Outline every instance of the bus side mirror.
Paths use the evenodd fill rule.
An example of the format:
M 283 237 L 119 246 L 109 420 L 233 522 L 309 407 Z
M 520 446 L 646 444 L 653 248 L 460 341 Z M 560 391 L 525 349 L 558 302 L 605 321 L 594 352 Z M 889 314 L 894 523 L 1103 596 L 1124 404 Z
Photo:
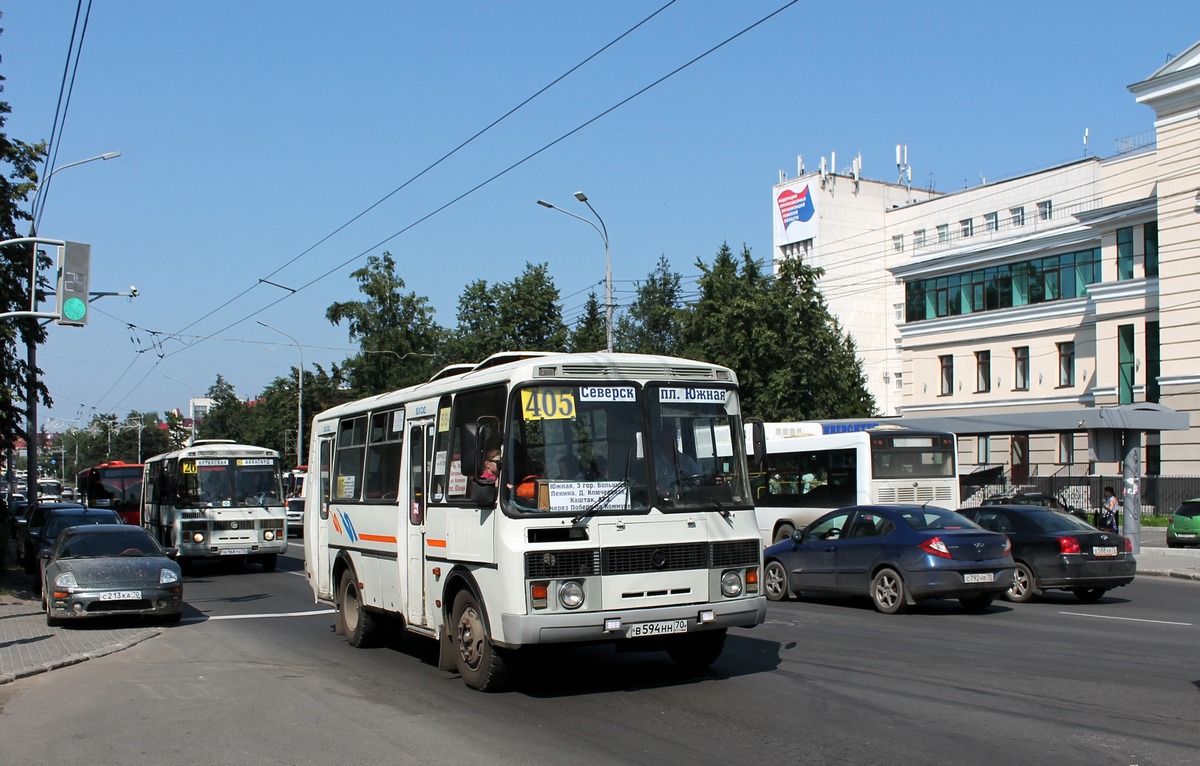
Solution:
M 762 420 L 755 418 L 750 420 L 751 430 L 752 458 L 755 466 L 760 466 L 766 461 L 766 443 L 765 426 Z

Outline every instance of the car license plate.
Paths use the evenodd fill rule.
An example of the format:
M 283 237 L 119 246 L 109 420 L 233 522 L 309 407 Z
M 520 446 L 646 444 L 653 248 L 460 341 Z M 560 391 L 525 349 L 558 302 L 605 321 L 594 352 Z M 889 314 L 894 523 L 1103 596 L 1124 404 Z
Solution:
M 1117 548 L 1114 546 L 1104 546 L 1102 547 L 1093 547 L 1092 551 L 1094 556 L 1117 556 Z
M 1193 533 L 1176 533 L 1176 537 L 1180 539 L 1193 539 L 1197 536 Z
M 244 548 L 225 548 L 220 551 L 220 555 L 224 556 L 241 555 L 248 555 L 248 550 Z
M 141 599 L 141 591 L 111 591 L 109 592 L 103 592 L 99 594 L 99 601 L 137 600 Z
M 627 637 L 639 637 L 683 633 L 687 633 L 687 619 L 631 624 L 628 629 Z
M 964 583 L 989 583 L 994 582 L 994 573 L 989 572 L 987 573 L 968 573 L 964 575 Z

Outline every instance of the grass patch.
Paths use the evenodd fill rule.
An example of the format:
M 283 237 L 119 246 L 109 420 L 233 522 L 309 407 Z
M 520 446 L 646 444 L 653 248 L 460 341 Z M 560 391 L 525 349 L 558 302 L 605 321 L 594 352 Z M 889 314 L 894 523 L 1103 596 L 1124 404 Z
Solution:
M 1145 515 L 1141 517 L 1141 526 L 1146 527 L 1156 527 L 1165 528 L 1168 524 L 1169 516 L 1153 516 Z

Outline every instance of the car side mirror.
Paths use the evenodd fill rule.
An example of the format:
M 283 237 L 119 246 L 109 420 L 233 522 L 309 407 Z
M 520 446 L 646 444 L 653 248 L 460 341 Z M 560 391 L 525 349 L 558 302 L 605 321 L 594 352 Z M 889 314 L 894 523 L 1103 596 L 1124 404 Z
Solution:
M 804 542 L 805 538 L 805 534 L 804 530 L 793 530 L 791 537 L 792 541 L 796 544 L 800 544 Z
M 51 557 L 51 551 L 48 549 L 44 550 L 40 550 L 37 557 L 41 560 L 49 560 Z
M 164 548 L 164 553 L 171 559 L 176 559 L 178 556 L 178 549 L 173 547 Z

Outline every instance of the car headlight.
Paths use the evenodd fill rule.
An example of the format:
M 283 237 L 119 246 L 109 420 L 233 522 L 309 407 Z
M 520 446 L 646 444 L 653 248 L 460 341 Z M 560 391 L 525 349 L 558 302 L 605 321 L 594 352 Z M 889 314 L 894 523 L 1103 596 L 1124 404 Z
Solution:
M 72 572 L 64 572 L 55 577 L 55 587 L 64 589 L 77 588 L 78 586 L 77 580 Z
M 193 541 L 196 543 L 204 543 L 204 535 L 200 532 L 196 532 L 193 536 Z
M 721 587 L 723 595 L 727 597 L 735 597 L 741 595 L 743 588 L 743 584 L 741 574 L 737 571 L 731 570 L 723 573 L 721 579 Z
M 567 609 L 575 609 L 582 605 L 584 601 L 584 591 L 581 583 L 574 581 L 566 581 L 560 585 L 558 593 L 560 604 Z
M 174 570 L 166 568 L 160 569 L 160 575 L 159 584 L 168 584 L 178 582 L 180 576 Z

